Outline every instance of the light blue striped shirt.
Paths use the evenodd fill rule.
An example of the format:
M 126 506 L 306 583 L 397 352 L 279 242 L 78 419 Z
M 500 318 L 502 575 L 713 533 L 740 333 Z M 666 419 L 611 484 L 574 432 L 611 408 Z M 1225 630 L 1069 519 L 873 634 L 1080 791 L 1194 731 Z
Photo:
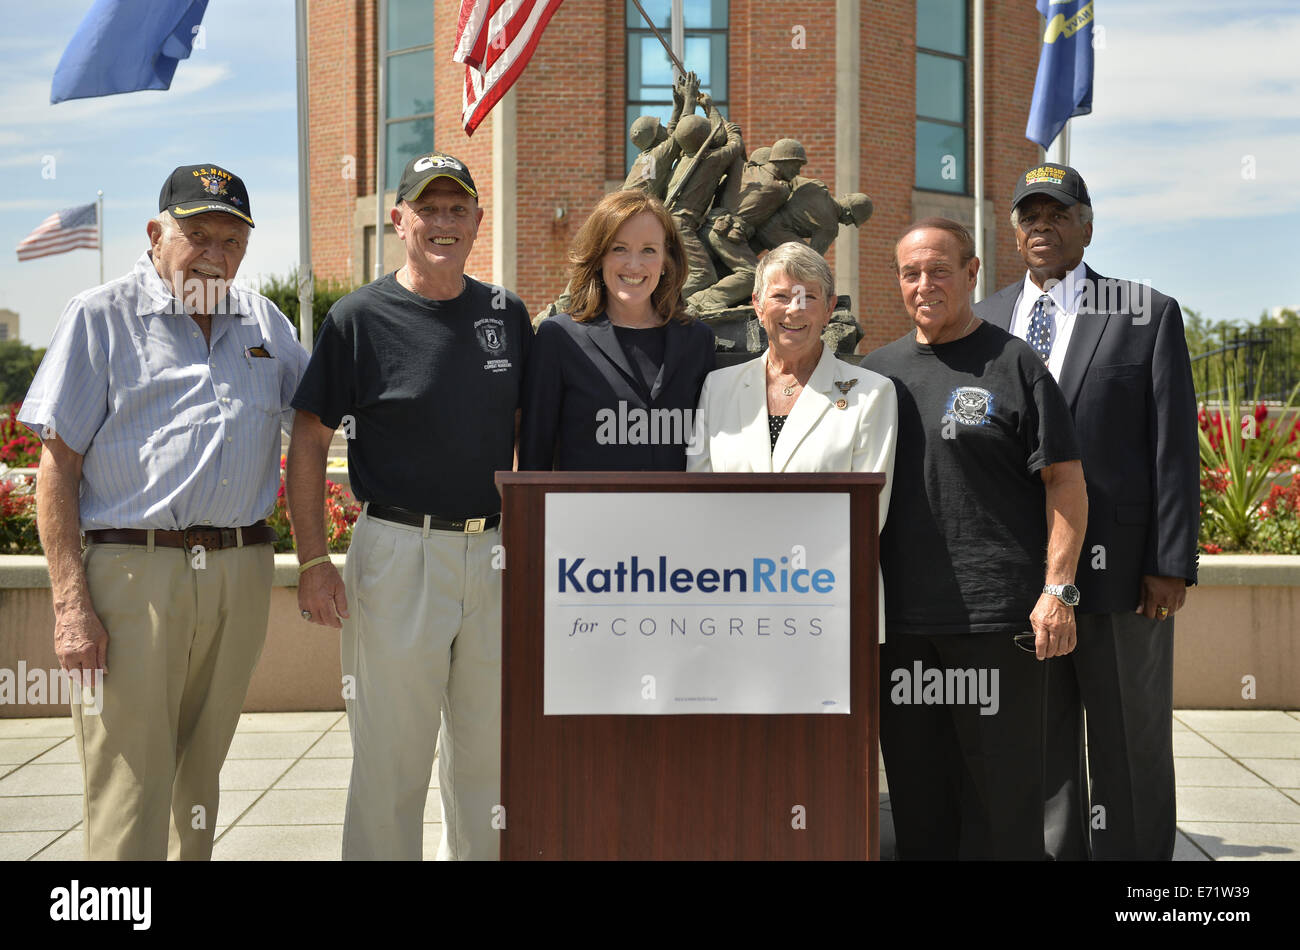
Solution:
M 145 252 L 129 275 L 77 295 L 67 305 L 17 418 L 44 439 L 50 429 L 72 450 L 84 456 L 80 494 L 80 529 L 123 528 L 177 529 L 197 524 L 230 527 L 250 524 L 272 513 L 279 486 L 280 430 L 292 424 L 291 402 L 308 360 L 289 321 L 269 299 L 248 290 L 231 288 L 224 313 L 212 315 L 210 350 L 197 324 L 181 308 Z M 270 357 L 252 355 L 260 346 Z

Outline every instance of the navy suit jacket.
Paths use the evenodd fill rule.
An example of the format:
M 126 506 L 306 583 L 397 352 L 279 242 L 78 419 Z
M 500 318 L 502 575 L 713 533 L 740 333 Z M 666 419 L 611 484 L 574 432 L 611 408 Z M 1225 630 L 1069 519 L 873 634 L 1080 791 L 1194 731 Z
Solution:
M 667 325 L 663 363 L 646 402 L 633 367 L 621 347 L 608 316 L 603 314 L 584 324 L 561 312 L 540 323 L 526 365 L 523 392 L 524 405 L 519 448 L 519 470 L 589 471 L 634 470 L 685 471 L 687 443 L 691 438 L 697 404 L 705 378 L 715 367 L 715 338 L 711 329 L 697 320 L 685 324 L 671 319 Z
M 1086 283 L 1059 382 L 1074 418 L 1089 498 L 1088 526 L 1075 582 L 1081 593 L 1080 613 L 1131 612 L 1139 602 L 1142 574 L 1184 577 L 1189 584 L 1196 583 L 1200 464 L 1196 399 L 1179 303 L 1143 284 L 1105 278 L 1086 267 Z M 1015 305 L 1024 285 L 1021 280 L 976 305 L 975 315 L 1009 331 Z

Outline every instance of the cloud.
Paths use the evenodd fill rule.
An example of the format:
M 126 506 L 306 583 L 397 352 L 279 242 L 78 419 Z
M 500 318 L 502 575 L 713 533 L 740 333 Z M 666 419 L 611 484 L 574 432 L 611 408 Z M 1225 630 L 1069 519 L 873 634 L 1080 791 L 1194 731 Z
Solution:
M 1097 50 L 1093 113 L 1071 122 L 1071 163 L 1085 169 L 1100 219 L 1150 230 L 1163 230 L 1193 221 L 1211 221 L 1300 211 L 1300 182 L 1294 174 L 1300 152 L 1300 60 L 1293 51 L 1300 46 L 1300 9 L 1258 4 L 1227 19 L 1211 3 L 1180 4 L 1175 18 L 1166 4 L 1108 8 L 1099 15 L 1098 26 L 1106 26 L 1105 48 Z
M 1206 16 L 1189 16 L 1179 3 L 1177 16 L 1169 16 L 1170 5 L 1161 4 L 1159 13 L 1115 7 L 1098 12 L 1098 27 L 1105 26 L 1105 46 L 1095 53 L 1093 121 L 1100 127 L 1175 119 L 1183 123 L 1300 119 L 1300 59 L 1295 52 L 1300 46 L 1300 11 L 1293 6 L 1285 17 L 1242 10 L 1227 22 L 1210 22 Z
M 231 67 L 224 63 L 201 64 L 181 63 L 170 91 L 145 90 L 124 94 L 66 101 L 52 106 L 49 102 L 51 70 L 39 79 L 30 78 L 9 84 L 0 99 L 0 110 L 4 113 L 7 127 L 66 126 L 76 123 L 101 124 L 109 118 L 117 125 L 157 123 L 160 108 L 178 105 L 177 99 L 189 99 L 220 84 L 232 75 Z M 230 104 L 218 98 L 207 104 L 184 103 L 188 115 L 201 114 L 207 111 L 225 111 Z M 23 69 L 22 74 L 28 76 L 37 71 Z

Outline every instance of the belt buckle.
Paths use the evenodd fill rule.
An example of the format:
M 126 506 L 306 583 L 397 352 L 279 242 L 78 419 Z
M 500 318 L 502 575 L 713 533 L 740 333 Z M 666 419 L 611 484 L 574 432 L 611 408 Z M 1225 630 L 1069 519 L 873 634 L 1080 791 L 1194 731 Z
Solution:
M 225 544 L 224 531 L 229 530 L 233 544 L 234 529 L 222 529 L 209 526 L 196 527 L 190 526 L 182 530 L 182 542 L 186 551 L 192 552 L 196 545 L 200 546 L 205 550 L 220 550 L 231 545 Z
M 484 533 L 486 518 L 473 518 L 467 520 L 465 523 L 464 533 L 469 534 L 477 534 Z

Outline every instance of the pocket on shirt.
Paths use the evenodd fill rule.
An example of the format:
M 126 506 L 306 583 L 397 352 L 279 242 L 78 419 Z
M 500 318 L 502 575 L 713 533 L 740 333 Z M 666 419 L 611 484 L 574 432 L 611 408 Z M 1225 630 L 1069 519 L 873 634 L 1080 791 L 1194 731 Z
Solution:
M 245 357 L 250 364 L 248 381 L 247 401 L 250 407 L 272 414 L 278 415 L 282 410 L 280 391 L 280 376 L 278 360 L 271 358 Z

